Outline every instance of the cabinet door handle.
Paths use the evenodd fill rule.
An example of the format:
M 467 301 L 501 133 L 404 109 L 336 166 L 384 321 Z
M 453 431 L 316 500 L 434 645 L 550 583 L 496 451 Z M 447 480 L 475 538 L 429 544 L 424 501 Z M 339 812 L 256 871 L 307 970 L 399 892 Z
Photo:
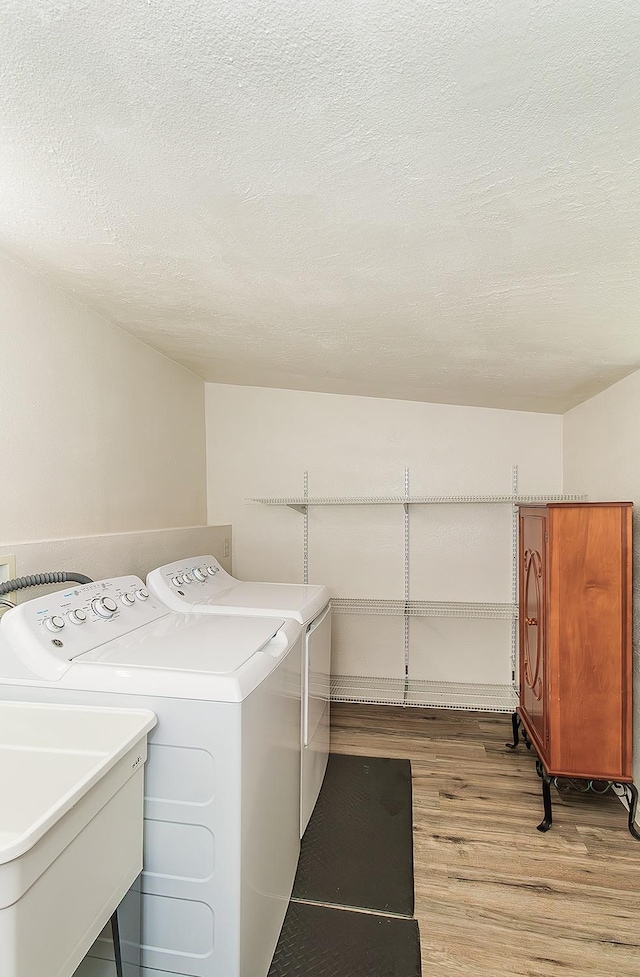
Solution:
M 536 618 L 526 617 L 525 619 L 525 623 L 530 626 L 537 626 L 538 624 L 538 619 Z

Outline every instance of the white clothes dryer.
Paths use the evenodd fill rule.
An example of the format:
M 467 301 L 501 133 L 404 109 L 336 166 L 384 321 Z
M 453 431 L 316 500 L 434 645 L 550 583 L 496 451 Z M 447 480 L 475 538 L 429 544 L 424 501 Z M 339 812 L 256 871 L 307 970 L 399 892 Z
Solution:
M 216 615 L 231 614 L 242 616 L 270 616 L 297 621 L 304 629 L 302 676 L 300 835 L 304 833 L 317 799 L 325 774 L 329 753 L 330 723 L 331 608 L 329 591 L 327 586 L 241 581 L 228 574 L 212 555 L 187 558 L 155 569 L 147 575 L 147 587 L 163 604 L 174 610 Z
M 144 802 L 145 853 L 142 880 L 142 977 L 266 977 L 292 889 L 299 852 L 301 626 L 291 619 L 173 614 L 150 595 L 139 578 L 128 576 L 70 588 L 29 601 L 5 613 L 0 621 L 0 697 L 4 699 L 151 708 L 159 720 L 150 736 Z

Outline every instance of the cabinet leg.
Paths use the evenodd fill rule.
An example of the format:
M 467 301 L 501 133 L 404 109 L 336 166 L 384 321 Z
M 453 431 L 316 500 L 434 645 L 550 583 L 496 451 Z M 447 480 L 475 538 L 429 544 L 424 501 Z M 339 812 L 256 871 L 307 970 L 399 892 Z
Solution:
M 635 839 L 640 840 L 640 833 L 635 822 L 639 800 L 638 790 L 635 784 L 631 783 L 622 784 L 612 781 L 606 782 L 604 789 L 594 787 L 594 783 L 600 784 L 600 781 L 587 781 L 583 778 L 575 781 L 568 778 L 552 777 L 548 775 L 540 759 L 536 758 L 536 772 L 541 779 L 544 811 L 544 818 L 536 829 L 541 832 L 547 832 L 552 824 L 551 784 L 555 784 L 558 789 L 567 789 L 571 787 L 584 793 L 593 789 L 597 794 L 603 794 L 613 787 L 622 791 L 629 807 L 628 820 L 628 828 L 630 833 Z M 586 783 L 586 787 L 579 786 L 582 782 Z
M 636 826 L 635 821 L 638 805 L 638 788 L 632 783 L 622 785 L 629 805 L 628 825 L 629 831 L 635 839 L 640 840 L 640 834 Z
M 120 940 L 119 923 L 117 913 L 115 911 L 111 918 L 111 926 L 113 943 L 115 960 L 116 977 L 123 977 L 123 968 L 121 946 Z
M 544 809 L 544 817 L 541 823 L 537 826 L 537 830 L 541 832 L 547 832 L 552 824 L 552 815 L 551 792 L 550 788 L 551 782 L 549 777 L 544 770 L 541 771 L 543 803 Z
M 511 718 L 512 724 L 513 738 L 513 742 L 504 744 L 509 748 L 514 749 L 518 746 L 519 742 L 519 734 L 520 718 L 516 712 L 514 712 Z

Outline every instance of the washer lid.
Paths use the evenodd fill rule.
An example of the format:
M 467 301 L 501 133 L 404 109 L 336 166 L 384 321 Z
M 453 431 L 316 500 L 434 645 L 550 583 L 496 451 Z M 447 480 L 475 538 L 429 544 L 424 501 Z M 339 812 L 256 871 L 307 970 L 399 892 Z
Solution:
M 293 618 L 303 625 L 317 615 L 328 603 L 330 596 L 328 588 L 322 585 L 287 584 L 281 583 L 233 581 L 234 583 L 218 593 L 200 598 L 197 592 L 189 593 L 189 597 L 193 596 L 195 601 L 190 609 L 197 613 L 215 609 L 222 613 Z
M 88 662 L 137 668 L 171 670 L 186 672 L 204 672 L 217 675 L 225 675 L 235 672 L 266 645 L 283 625 L 285 621 L 273 618 L 245 618 L 228 616 L 202 617 L 186 617 L 182 615 L 169 615 L 160 621 L 77 657 L 75 661 L 79 663 Z

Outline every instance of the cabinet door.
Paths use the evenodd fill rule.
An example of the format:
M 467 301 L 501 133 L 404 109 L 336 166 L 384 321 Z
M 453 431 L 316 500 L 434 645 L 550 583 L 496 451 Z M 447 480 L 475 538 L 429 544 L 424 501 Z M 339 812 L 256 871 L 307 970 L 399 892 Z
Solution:
M 608 780 L 632 778 L 631 716 L 631 506 L 612 503 L 593 503 L 573 506 L 551 506 L 549 512 L 549 534 L 551 541 L 549 568 L 550 601 L 549 606 L 549 727 L 551 731 L 551 762 L 554 773 Z
M 543 753 L 547 754 L 547 688 L 548 684 L 547 639 L 547 514 L 545 510 L 538 512 L 523 512 L 520 518 L 520 569 L 519 582 L 520 592 L 519 615 L 520 653 L 520 705 L 527 718 L 531 733 L 536 738 Z

